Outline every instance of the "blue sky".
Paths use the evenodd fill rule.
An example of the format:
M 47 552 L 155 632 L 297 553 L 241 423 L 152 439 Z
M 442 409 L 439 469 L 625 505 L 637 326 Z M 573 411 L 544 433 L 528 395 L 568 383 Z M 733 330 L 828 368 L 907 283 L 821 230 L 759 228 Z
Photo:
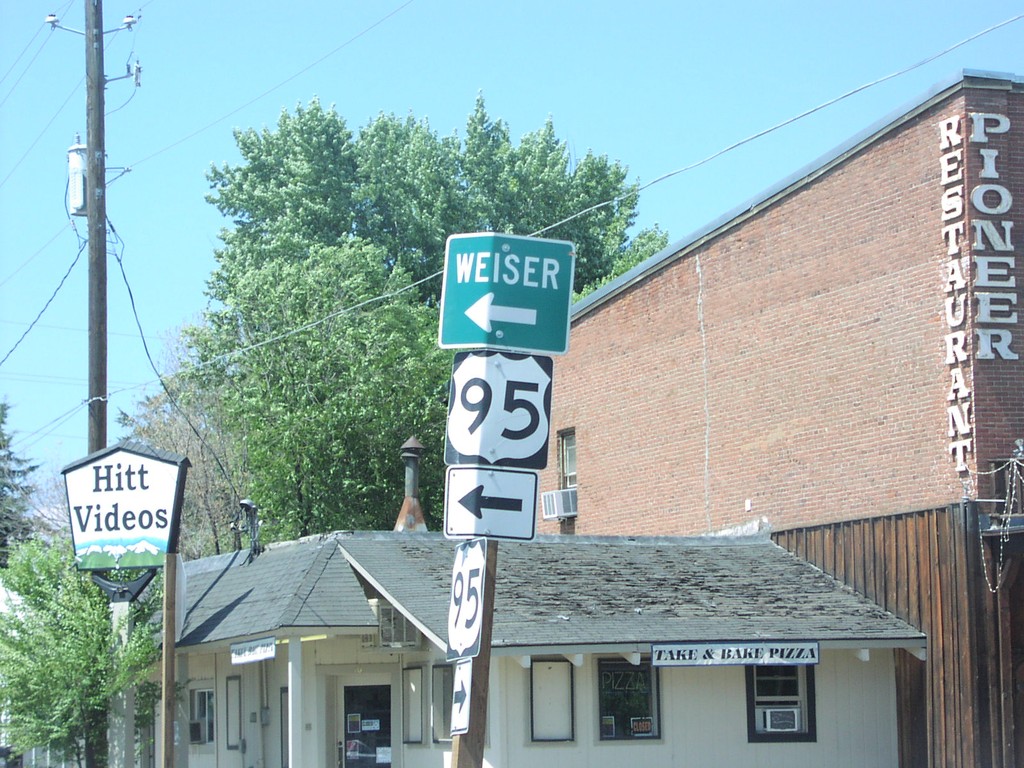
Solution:
M 162 369 L 179 326 L 197 320 L 206 305 L 204 290 L 224 221 L 204 199 L 209 165 L 237 162 L 232 129 L 273 127 L 281 111 L 316 98 L 335 107 L 355 131 L 381 112 L 426 118 L 439 134 L 462 133 L 478 92 L 493 117 L 506 120 L 515 139 L 553 118 L 556 133 L 578 157 L 590 149 L 629 166 L 629 179 L 645 184 L 888 75 L 914 68 L 648 189 L 641 195 L 639 227 L 658 224 L 679 240 L 967 68 L 1024 75 L 1024 19 L 1005 24 L 921 66 L 913 66 L 1024 12 L 1024 5 L 999 1 L 973 4 L 868 0 L 854 5 L 815 2 L 605 2 L 417 0 L 222 3 L 217 0 L 149 0 L 121 4 L 105 0 L 106 29 L 115 29 L 126 13 L 141 17 L 133 31 L 107 35 L 106 72 L 111 79 L 139 60 L 143 86 L 122 80 L 107 86 L 108 216 L 123 244 L 123 263 L 149 347 Z M 66 151 L 78 133 L 85 137 L 84 38 L 43 24 L 51 11 L 69 28 L 83 29 L 83 0 L 0 0 L 0 360 L 16 343 L 52 295 L 79 249 L 65 209 Z M 40 320 L 0 368 L 0 398 L 7 398 L 15 451 L 52 473 L 86 453 L 86 260 L 84 254 Z M 109 442 L 121 437 L 114 417 L 157 389 L 113 254 L 109 268 Z

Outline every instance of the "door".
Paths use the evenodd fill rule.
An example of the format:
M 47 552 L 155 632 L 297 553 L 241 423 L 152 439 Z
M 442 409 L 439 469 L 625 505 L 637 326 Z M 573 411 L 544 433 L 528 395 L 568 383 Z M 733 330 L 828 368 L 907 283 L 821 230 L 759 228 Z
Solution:
M 390 768 L 392 762 L 391 753 L 391 684 L 375 685 L 345 685 L 343 689 L 343 707 L 342 730 L 338 742 L 338 768 Z

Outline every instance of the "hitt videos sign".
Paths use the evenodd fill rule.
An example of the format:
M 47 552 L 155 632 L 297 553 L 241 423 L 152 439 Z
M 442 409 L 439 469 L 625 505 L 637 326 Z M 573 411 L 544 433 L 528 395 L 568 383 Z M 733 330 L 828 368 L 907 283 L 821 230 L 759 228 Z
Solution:
M 77 566 L 81 570 L 135 569 L 162 567 L 167 552 L 174 552 L 177 544 L 179 515 L 188 461 L 183 457 L 155 451 L 139 443 L 127 441 L 93 454 L 63 469 L 67 491 L 70 522 Z

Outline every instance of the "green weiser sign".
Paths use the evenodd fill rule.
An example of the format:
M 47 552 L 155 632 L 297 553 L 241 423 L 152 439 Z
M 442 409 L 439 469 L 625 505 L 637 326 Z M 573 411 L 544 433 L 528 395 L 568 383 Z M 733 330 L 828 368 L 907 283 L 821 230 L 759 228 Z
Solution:
M 568 351 L 569 321 L 575 260 L 574 247 L 571 242 L 489 233 L 451 235 L 447 242 L 441 305 L 439 346 L 443 348 L 484 348 L 540 354 L 564 354 Z

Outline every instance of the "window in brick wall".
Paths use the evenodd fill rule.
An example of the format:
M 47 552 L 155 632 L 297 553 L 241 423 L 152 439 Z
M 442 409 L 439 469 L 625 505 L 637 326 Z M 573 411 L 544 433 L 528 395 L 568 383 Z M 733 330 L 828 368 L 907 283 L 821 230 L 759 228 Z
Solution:
M 576 434 L 574 430 L 567 430 L 558 433 L 558 448 L 559 488 L 564 489 L 576 487 L 577 483 L 576 440 Z

